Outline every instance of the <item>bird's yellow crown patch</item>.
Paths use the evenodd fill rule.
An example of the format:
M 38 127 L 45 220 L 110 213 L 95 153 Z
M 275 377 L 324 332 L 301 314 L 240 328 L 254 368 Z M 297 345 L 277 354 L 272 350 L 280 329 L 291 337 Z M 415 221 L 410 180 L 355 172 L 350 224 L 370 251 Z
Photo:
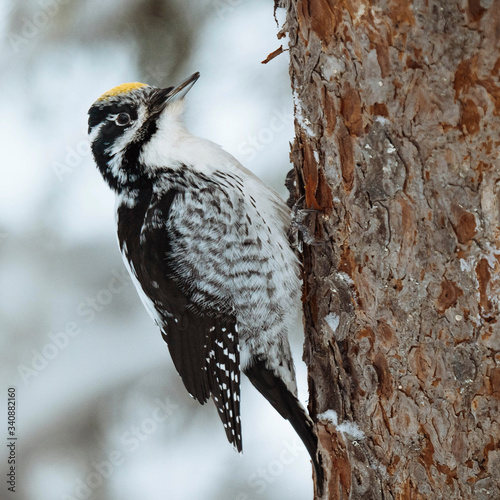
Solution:
M 147 86 L 148 85 L 138 82 L 132 82 L 130 83 L 125 83 L 117 86 L 109 90 L 100 96 L 96 101 L 101 101 L 117 95 L 126 94 L 136 89 Z

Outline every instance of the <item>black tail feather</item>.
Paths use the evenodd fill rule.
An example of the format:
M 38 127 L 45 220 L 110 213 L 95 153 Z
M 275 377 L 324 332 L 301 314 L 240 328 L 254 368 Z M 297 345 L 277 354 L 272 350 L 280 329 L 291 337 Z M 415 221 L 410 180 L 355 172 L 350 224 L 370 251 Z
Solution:
M 322 496 L 324 485 L 324 472 L 321 457 L 318 450 L 318 439 L 315 433 L 312 420 L 294 394 L 290 392 L 284 381 L 275 375 L 273 371 L 268 369 L 265 365 L 264 361 L 259 360 L 244 371 L 251 382 L 259 391 L 285 419 L 289 420 L 292 426 L 304 444 L 312 460 L 315 472 L 316 480 L 316 489 L 319 496 Z

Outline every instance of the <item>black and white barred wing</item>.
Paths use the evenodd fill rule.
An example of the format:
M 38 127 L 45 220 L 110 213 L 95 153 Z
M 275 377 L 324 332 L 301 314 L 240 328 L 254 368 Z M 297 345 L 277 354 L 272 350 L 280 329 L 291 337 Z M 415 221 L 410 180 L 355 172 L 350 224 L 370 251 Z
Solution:
M 232 316 L 205 306 L 196 299 L 201 294 L 194 279 L 189 286 L 182 283 L 175 271 L 175 263 L 171 257 L 172 238 L 180 235 L 172 235 L 160 221 L 165 220 L 175 196 L 164 196 L 153 204 L 147 214 L 141 237 L 140 281 L 143 285 L 143 289 L 159 316 L 156 320 L 160 327 L 175 366 L 190 394 L 203 405 L 211 395 L 224 426 L 227 438 L 239 452 L 242 448 L 240 414 L 240 364 L 236 321 Z
M 240 369 L 239 346 L 237 340 L 237 330 L 234 323 L 229 325 L 223 323 L 214 326 L 209 336 L 211 342 L 208 346 L 207 368 L 212 389 L 212 396 L 223 424 L 229 442 L 233 444 L 238 451 L 242 452 L 242 445 L 240 411 Z
M 162 335 L 167 344 L 175 366 L 190 394 L 202 404 L 211 396 L 216 406 L 228 439 L 238 451 L 242 451 L 240 412 L 240 374 L 238 345 L 236 341 L 237 335 L 234 322 L 208 316 L 202 316 L 191 311 L 183 316 L 180 325 L 171 318 L 167 318 L 166 327 L 162 328 Z M 194 358 L 193 353 L 198 354 Z

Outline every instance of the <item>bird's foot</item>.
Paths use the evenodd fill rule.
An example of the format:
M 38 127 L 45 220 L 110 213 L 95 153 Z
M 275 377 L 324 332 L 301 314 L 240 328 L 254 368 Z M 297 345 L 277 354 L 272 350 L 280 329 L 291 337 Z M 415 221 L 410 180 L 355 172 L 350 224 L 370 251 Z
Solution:
M 300 197 L 292 207 L 292 220 L 289 232 L 289 236 L 292 247 L 302 252 L 302 243 L 312 246 L 324 245 L 326 242 L 318 238 L 315 233 L 317 217 L 321 212 L 315 209 L 303 208 L 305 196 Z

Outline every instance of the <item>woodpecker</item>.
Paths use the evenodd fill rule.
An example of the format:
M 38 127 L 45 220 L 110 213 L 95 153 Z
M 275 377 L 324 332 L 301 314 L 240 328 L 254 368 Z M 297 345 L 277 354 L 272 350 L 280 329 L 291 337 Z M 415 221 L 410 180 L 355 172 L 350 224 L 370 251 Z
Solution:
M 88 133 L 95 162 L 105 181 L 115 193 L 118 243 L 125 263 L 144 305 L 159 328 L 168 346 L 173 362 L 191 396 L 203 404 L 210 398 L 214 401 L 228 439 L 238 451 L 242 450 L 240 411 L 240 372 L 245 373 L 252 383 L 284 418 L 289 420 L 310 454 L 315 470 L 317 489 L 322 490 L 323 474 L 313 422 L 297 398 L 296 378 L 287 333 L 294 320 L 294 309 L 300 294 L 299 263 L 286 235 L 290 225 L 290 210 L 277 194 L 214 142 L 192 135 L 185 128 L 182 118 L 185 96 L 199 78 L 199 73 L 194 73 L 177 87 L 159 88 L 136 82 L 119 85 L 100 96 L 89 110 Z

